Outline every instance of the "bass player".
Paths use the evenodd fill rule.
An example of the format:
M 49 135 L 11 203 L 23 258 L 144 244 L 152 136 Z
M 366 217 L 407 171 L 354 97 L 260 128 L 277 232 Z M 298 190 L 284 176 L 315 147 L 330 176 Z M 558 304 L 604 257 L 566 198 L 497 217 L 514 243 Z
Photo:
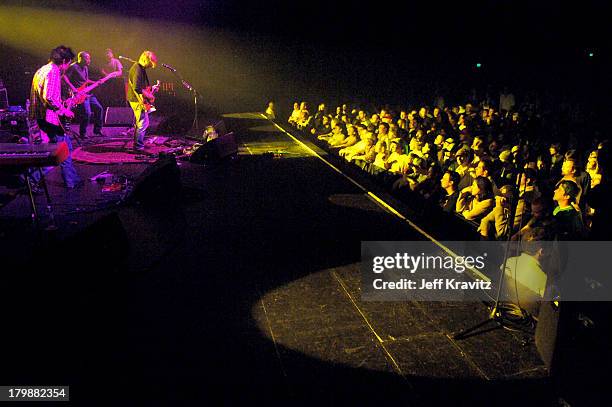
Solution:
M 146 70 L 157 66 L 157 56 L 149 50 L 142 52 L 137 63 L 134 63 L 129 72 L 129 79 L 127 99 L 134 113 L 135 119 L 135 123 L 134 144 L 133 148 L 135 152 L 140 152 L 144 151 L 144 139 L 146 131 L 149 125 L 149 104 L 153 102 L 155 88 L 151 88 Z
M 78 53 L 77 62 L 73 63 L 68 69 L 64 78 L 66 82 L 74 94 L 79 94 L 79 88 L 95 83 L 89 77 L 89 66 L 91 62 L 91 58 L 89 52 L 82 51 Z M 79 133 L 81 138 L 87 138 L 87 128 L 89 124 L 90 118 L 93 112 L 93 135 L 100 137 L 104 136 L 101 131 L 103 118 L 103 108 L 95 95 L 88 95 L 82 103 Z

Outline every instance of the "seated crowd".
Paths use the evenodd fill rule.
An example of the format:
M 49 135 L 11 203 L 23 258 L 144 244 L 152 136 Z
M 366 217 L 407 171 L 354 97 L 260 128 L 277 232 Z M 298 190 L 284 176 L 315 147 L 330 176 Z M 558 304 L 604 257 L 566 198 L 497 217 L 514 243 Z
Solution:
M 564 240 L 603 239 L 605 227 L 599 219 L 607 209 L 602 207 L 606 201 L 600 190 L 606 181 L 607 140 L 570 140 L 562 144 L 549 139 L 537 113 L 531 109 L 500 110 L 486 104 L 467 104 L 450 108 L 422 106 L 394 111 L 387 108 L 372 112 L 341 105 L 331 115 L 322 102 L 312 114 L 305 102 L 295 104 L 288 122 L 325 145 L 331 151 L 370 174 L 401 197 L 412 197 L 416 194 L 440 206 L 442 211 L 452 213 L 472 223 L 483 239 L 519 238 L 535 228 L 544 228 L 547 238 Z

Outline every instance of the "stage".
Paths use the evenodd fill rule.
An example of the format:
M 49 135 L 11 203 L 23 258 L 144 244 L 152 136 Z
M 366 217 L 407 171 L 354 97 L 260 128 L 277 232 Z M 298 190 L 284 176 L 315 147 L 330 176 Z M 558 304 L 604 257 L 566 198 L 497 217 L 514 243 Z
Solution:
M 13 285 L 5 309 L 12 326 L 4 356 L 3 382 L 70 384 L 72 401 L 84 405 L 151 401 L 171 406 L 183 402 L 265 403 L 282 400 L 293 403 L 370 405 L 398 401 L 411 405 L 549 405 L 556 393 L 531 338 L 521 333 L 500 329 L 458 341 L 452 335 L 487 318 L 487 309 L 482 302 L 362 302 L 359 270 L 361 240 L 422 240 L 427 238 L 368 197 L 363 190 L 313 155 L 325 153 L 306 140 L 294 139 L 257 113 L 224 115 L 224 121 L 239 143 L 238 154 L 212 166 L 178 160 L 181 184 L 177 198 L 163 204 L 129 202 L 127 191 L 103 192 L 104 185 L 86 179 L 105 171 L 132 182 L 153 163 L 148 161 L 105 164 L 76 162 L 77 170 L 87 182 L 81 189 L 65 191 L 56 168 L 48 174 L 58 231 L 43 231 L 40 242 L 31 226 L 26 198 L 20 195 L 0 208 L 0 220 L 4 226 L 1 246 L 16 267 L 3 272 Z M 40 325 L 27 327 L 27 321 L 41 321 Z M 44 268 L 25 271 L 31 265 Z

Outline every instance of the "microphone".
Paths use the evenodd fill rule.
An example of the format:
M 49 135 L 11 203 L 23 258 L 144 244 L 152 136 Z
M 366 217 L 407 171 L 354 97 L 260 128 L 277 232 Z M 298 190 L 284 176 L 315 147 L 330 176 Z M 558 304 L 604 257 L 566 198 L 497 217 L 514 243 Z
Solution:
M 172 72 L 176 72 L 176 69 L 169 65 L 164 63 L 161 63 L 162 66 L 172 71 Z
M 132 59 L 131 58 L 120 55 L 117 57 L 120 59 L 127 60 L 134 63 L 135 61 Z

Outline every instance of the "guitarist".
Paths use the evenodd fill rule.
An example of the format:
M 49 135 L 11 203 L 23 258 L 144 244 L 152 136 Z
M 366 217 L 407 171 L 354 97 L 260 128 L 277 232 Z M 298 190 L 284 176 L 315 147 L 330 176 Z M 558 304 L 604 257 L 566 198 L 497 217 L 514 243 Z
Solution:
M 91 58 L 89 53 L 85 51 L 79 52 L 77 62 L 72 64 L 68 69 L 64 78 L 69 87 L 74 93 L 78 93 L 78 88 L 92 84 L 95 82 L 89 79 L 89 66 L 91 62 Z M 93 130 L 94 136 L 103 136 L 101 131 L 103 116 L 103 107 L 97 99 L 95 94 L 87 97 L 82 104 L 80 126 L 79 133 L 81 138 L 87 138 L 87 129 L 93 109 L 93 120 L 94 128 Z
M 144 51 L 140 56 L 138 62 L 131 67 L 129 73 L 129 81 L 127 98 L 134 113 L 135 119 L 134 152 L 142 152 L 144 149 L 144 137 L 149 124 L 148 110 L 146 104 L 151 103 L 154 99 L 153 90 L 150 85 L 146 69 L 157 67 L 157 57 L 152 51 Z
M 112 49 L 108 48 L 106 50 L 106 55 L 107 63 L 102 67 L 101 71 L 104 76 L 107 76 L 112 73 L 116 73 L 117 77 L 110 80 L 105 93 L 108 105 L 115 106 L 126 106 L 126 101 L 125 86 L 124 81 L 121 77 L 123 73 L 123 66 L 119 60 L 120 59 L 115 58 Z
M 31 120 L 36 120 L 40 130 L 47 134 L 52 143 L 66 142 L 70 151 L 72 151 L 72 146 L 70 138 L 66 136 L 60 121 L 60 116 L 74 117 L 73 112 L 63 106 L 61 95 L 61 75 L 69 66 L 75 55 L 70 47 L 60 46 L 51 51 L 49 62 L 38 70 L 35 74 L 32 83 L 29 115 Z M 63 179 L 66 187 L 71 189 L 81 185 L 81 181 L 73 165 L 70 154 L 67 159 L 60 164 Z

